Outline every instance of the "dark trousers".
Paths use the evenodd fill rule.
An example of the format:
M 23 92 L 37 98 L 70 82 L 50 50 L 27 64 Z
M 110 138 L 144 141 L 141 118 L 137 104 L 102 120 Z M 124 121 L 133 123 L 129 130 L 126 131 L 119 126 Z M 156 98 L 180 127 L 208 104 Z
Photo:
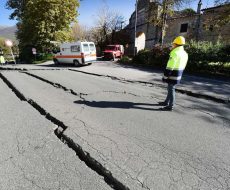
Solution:
M 168 92 L 165 102 L 166 103 L 172 108 L 174 106 L 175 100 L 175 86 L 177 85 L 168 83 L 168 89 L 167 87 Z

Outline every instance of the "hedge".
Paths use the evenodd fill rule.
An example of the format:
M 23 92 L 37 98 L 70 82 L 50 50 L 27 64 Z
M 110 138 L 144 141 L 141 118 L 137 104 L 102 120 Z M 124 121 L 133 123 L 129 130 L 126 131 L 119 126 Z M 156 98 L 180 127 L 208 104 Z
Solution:
M 186 71 L 192 73 L 206 72 L 213 73 L 221 73 L 225 74 L 230 75 L 230 45 L 226 45 L 218 43 L 214 44 L 210 42 L 196 42 L 192 41 L 186 45 L 185 48 L 189 56 L 189 59 L 187 64 Z M 133 63 L 137 64 L 153 66 L 154 67 L 163 69 L 166 65 L 169 58 L 170 48 L 168 47 L 163 47 L 157 46 L 150 50 L 143 50 L 139 51 L 137 55 L 133 59 Z

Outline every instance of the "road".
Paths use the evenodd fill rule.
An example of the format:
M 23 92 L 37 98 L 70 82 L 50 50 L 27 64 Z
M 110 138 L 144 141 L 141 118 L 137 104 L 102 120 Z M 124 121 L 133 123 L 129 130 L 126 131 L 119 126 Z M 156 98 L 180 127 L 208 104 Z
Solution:
M 218 86 L 216 81 L 212 92 L 208 93 L 206 87 L 193 88 L 184 84 L 184 88 L 188 88 L 195 93 L 191 95 L 177 93 L 176 109 L 172 112 L 161 111 L 157 103 L 165 98 L 165 85 L 159 85 L 160 81 L 152 83 L 143 83 L 144 78 L 133 78 L 137 72 L 124 67 L 117 68 L 113 63 L 96 63 L 87 67 L 54 67 L 49 63 L 41 65 L 33 66 L 32 65 L 10 66 L 4 67 L 12 70 L 1 70 L 1 106 L 0 111 L 1 115 L 0 176 L 0 189 L 120 189 L 129 189 L 133 190 L 148 189 L 192 189 L 230 189 L 230 108 L 229 103 L 221 103 L 204 95 L 197 98 L 195 94 L 203 92 L 223 100 L 229 97 L 229 89 L 222 90 L 221 96 L 216 95 L 215 90 Z M 150 72 L 140 71 L 148 75 Z M 228 82 L 221 85 L 229 86 Z M 122 78 L 121 73 L 125 73 Z M 156 72 L 155 77 L 159 76 Z M 211 82 L 207 80 L 206 84 Z

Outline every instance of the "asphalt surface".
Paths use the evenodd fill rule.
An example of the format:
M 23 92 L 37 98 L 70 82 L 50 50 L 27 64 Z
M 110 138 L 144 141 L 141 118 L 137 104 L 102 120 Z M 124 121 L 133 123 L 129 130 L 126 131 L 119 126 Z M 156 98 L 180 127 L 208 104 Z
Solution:
M 151 83 L 157 85 L 165 86 L 165 84 L 162 84 L 162 71 L 160 71 L 144 68 L 139 67 L 135 67 L 127 65 L 117 64 L 116 62 L 104 61 L 100 61 L 93 64 L 88 67 L 80 67 L 76 68 L 68 65 L 62 65 L 57 67 L 50 61 L 45 63 L 37 65 L 3 65 L 0 69 L 10 68 L 8 69 L 36 69 L 34 70 L 43 69 L 71 69 L 76 70 L 80 72 L 84 72 L 94 74 L 105 76 L 110 76 L 115 77 L 121 80 L 129 80 L 134 81 Z M 221 100 L 223 102 L 230 102 L 230 79 L 218 80 L 213 77 L 209 78 L 193 76 L 191 75 L 187 75 L 185 70 L 181 84 L 177 86 L 177 89 L 190 92 L 208 97 Z
M 0 190 L 9 190 L 54 189 L 92 189 L 105 190 L 112 189 L 105 182 L 102 177 L 87 167 L 76 155 L 76 154 L 72 151 L 58 139 L 54 133 L 54 129 L 57 127 L 42 116 L 31 106 L 26 101 L 20 101 L 1 79 L 0 82 L 0 103 L 1 107 L 0 112 L 0 175 Z
M 177 93 L 177 103 L 174 112 L 165 112 L 160 110 L 157 102 L 163 100 L 165 96 L 165 90 L 164 86 L 139 83 L 130 81 L 130 75 L 134 77 L 134 73 L 123 68 L 122 72 L 127 74 L 123 76 L 106 77 L 106 73 L 100 73 L 101 77 L 92 75 L 101 72 L 101 67 L 106 67 L 104 62 L 104 66 L 95 64 L 88 67 L 77 68 L 44 66 L 23 66 L 27 71 L 1 71 L 6 83 L 10 83 L 14 91 L 21 96 L 25 96 L 25 101 L 20 101 L 6 86 L 3 82 L 5 97 L 10 93 L 19 103 L 28 107 L 33 111 L 27 110 L 19 112 L 24 116 L 18 116 L 17 126 L 24 133 L 30 127 L 30 135 L 40 136 L 36 133 L 39 128 L 39 134 L 47 137 L 47 131 L 43 131 L 44 126 L 42 121 L 57 127 L 61 131 L 59 139 L 55 136 L 53 127 L 46 127 L 56 142 L 55 148 L 58 152 L 66 151 L 73 155 L 70 166 L 79 162 L 86 168 L 79 171 L 95 174 L 94 180 L 96 184 L 87 182 L 91 181 L 90 175 L 84 177 L 86 184 L 93 186 L 81 188 L 83 189 L 102 189 L 110 188 L 108 184 L 115 189 L 230 189 L 230 120 L 229 104 L 225 104 Z M 12 103 L 12 109 L 21 110 L 22 105 L 16 105 L 10 98 L 3 101 L 5 106 Z M 10 111 L 5 111 L 2 106 L 3 123 L 14 122 L 8 116 Z M 37 113 L 37 128 L 29 122 L 35 121 L 29 114 Z M 13 148 L 13 145 L 17 147 L 17 142 L 11 141 L 12 148 L 10 152 L 17 154 L 17 148 Z M 96 71 L 86 74 L 78 71 L 94 69 Z M 22 158 L 22 168 L 28 164 L 27 159 Z M 46 150 L 41 149 L 40 156 L 46 157 Z M 72 175 L 65 179 L 66 184 L 71 183 Z M 8 141 L 8 136 L 4 135 L 5 139 L 1 144 Z M 112 67 L 108 67 L 111 72 L 115 72 Z M 38 188 L 31 185 L 30 189 Z M 222 91 L 224 96 L 230 96 Z M 65 142 L 68 146 L 63 144 L 60 139 Z M 10 158 L 9 154 L 3 160 Z M 71 189 L 81 189 L 76 186 Z M 35 137 L 34 142 L 39 144 Z M 67 156 L 61 157 L 64 161 Z M 36 155 L 32 150 L 31 155 Z M 83 163 L 75 154 L 81 158 Z M 50 174 L 56 172 L 51 170 Z M 20 138 L 24 139 L 21 133 Z M 129 80 L 119 80 L 125 78 Z M 39 176 L 44 177 L 43 173 Z M 224 90 L 228 92 L 229 88 Z M 104 181 L 100 180 L 104 177 Z

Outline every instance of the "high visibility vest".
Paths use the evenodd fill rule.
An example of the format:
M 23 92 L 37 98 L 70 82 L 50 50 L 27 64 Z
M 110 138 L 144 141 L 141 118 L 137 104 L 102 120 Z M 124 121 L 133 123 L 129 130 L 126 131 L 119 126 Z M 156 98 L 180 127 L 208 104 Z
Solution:
M 5 63 L 5 60 L 3 56 L 0 56 L 0 63 L 3 64 Z
M 163 81 L 173 84 L 177 84 L 181 82 L 180 81 L 182 77 L 183 72 L 186 66 L 188 59 L 188 55 L 184 49 L 184 47 L 182 46 L 178 46 L 180 47 L 177 47 L 170 52 L 170 56 L 169 60 L 167 64 L 167 66 L 164 73 Z

